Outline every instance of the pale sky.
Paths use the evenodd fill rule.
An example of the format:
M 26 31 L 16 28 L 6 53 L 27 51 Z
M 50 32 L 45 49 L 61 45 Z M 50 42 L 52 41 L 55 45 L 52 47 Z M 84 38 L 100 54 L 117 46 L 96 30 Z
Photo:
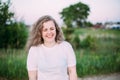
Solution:
M 113 21 L 113 22 L 120 21 L 120 0 L 11 0 L 12 4 L 11 8 L 10 8 L 14 13 L 15 11 L 15 16 L 19 22 L 19 20 L 24 20 L 26 24 L 32 25 L 30 24 L 33 24 L 37 19 L 38 21 L 38 18 L 44 15 L 50 15 L 57 20 L 58 24 L 61 25 L 62 25 L 62 19 L 60 19 L 61 15 L 58 13 L 61 12 L 63 8 L 67 7 L 72 4 L 78 3 L 80 1 L 88 5 L 89 6 L 91 11 L 89 16 L 88 17 L 88 21 L 91 21 L 93 23 L 100 22 Z

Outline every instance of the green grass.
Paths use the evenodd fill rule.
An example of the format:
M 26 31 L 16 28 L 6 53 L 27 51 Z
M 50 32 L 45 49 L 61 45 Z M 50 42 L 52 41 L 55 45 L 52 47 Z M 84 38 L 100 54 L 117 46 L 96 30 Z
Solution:
M 24 50 L 20 50 L 10 49 L 4 50 L 6 49 L 2 49 L 1 51 L 0 49 L 0 77 L 7 78 L 5 79 L 12 80 L 22 80 L 27 79 L 27 75 L 26 64 L 26 54 Z
M 89 28 L 90 29 L 86 29 L 82 28 L 83 29 L 77 29 L 75 30 L 75 34 L 79 34 L 79 36 L 90 35 L 95 40 L 94 42 L 94 46 L 91 48 L 87 47 L 76 49 L 75 50 L 76 55 L 77 59 L 77 73 L 79 77 L 83 77 L 89 75 L 90 75 L 108 74 L 109 73 L 120 72 L 120 31 L 116 30 L 107 30 L 97 29 L 97 30 Z M 28 80 L 28 77 L 26 67 L 26 60 L 27 54 L 24 49 L 19 50 L 21 49 L 0 49 L 0 79 L 3 78 L 5 78 L 7 80 Z
M 83 77 L 88 75 L 92 75 L 105 74 L 109 73 L 120 72 L 120 53 L 114 54 L 116 53 L 104 54 L 106 53 L 102 54 L 103 53 L 99 54 L 95 53 L 97 52 L 93 52 L 89 50 L 85 51 L 80 50 L 81 51 L 79 51 L 76 53 L 77 57 L 77 72 L 79 77 Z
M 117 72 L 120 72 L 120 31 L 118 30 L 111 30 L 93 29 L 89 28 L 91 29 L 78 29 L 76 30 L 76 34 L 78 34 L 83 37 L 83 36 L 87 37 L 88 35 L 92 37 L 94 40 L 94 46 L 91 47 L 93 48 L 88 47 L 80 48 L 76 50 L 77 62 L 77 72 L 79 77 L 83 77 L 89 75 L 94 75 L 105 74 Z M 81 37 L 80 38 L 81 40 Z M 74 45 L 74 42 L 73 43 Z

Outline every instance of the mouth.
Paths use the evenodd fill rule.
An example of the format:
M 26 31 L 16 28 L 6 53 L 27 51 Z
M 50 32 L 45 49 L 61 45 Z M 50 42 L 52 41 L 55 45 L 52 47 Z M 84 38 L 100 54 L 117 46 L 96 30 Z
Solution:
M 48 38 L 53 38 L 54 34 L 50 34 L 45 36 Z

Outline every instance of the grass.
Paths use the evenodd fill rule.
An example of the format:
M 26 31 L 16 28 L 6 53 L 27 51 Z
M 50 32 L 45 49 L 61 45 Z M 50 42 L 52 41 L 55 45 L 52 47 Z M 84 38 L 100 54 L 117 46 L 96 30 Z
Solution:
M 0 65 L 1 63 L 0 68 L 0 77 L 7 78 L 5 79 L 12 80 L 22 80 L 27 79 L 27 75 L 26 64 L 26 54 L 24 50 L 9 49 L 5 50 L 6 49 L 2 49 L 1 51 L 0 49 L 0 56 L 1 54 L 0 59 Z
M 118 30 L 105 30 L 99 29 L 95 30 L 90 28 L 91 29 L 84 29 L 86 30 L 82 29 L 76 30 L 76 34 L 80 34 L 78 35 L 81 36 L 85 38 L 89 35 L 90 36 L 94 39 L 94 47 L 93 45 L 91 49 L 90 47 L 88 48 L 86 47 L 77 49 L 76 51 L 77 61 L 77 72 L 79 77 L 83 77 L 89 75 L 94 75 L 105 74 L 117 72 L 120 72 L 120 33 L 119 35 L 120 31 Z M 83 38 L 82 40 L 84 40 Z M 81 37 L 80 38 L 81 40 Z
M 95 39 L 95 43 L 94 41 L 95 46 L 91 48 L 83 48 L 75 49 L 75 51 L 77 59 L 77 73 L 79 77 L 83 77 L 89 75 L 94 75 L 105 74 L 117 72 L 120 72 L 120 35 L 120 31 L 114 30 L 96 30 L 89 28 L 91 29 L 77 29 L 75 30 L 75 34 L 84 35 L 89 35 L 93 38 Z M 26 59 L 27 55 L 24 49 L 6 49 L 0 49 L 0 80 L 28 80 L 28 77 L 26 67 Z
M 114 54 L 116 53 L 105 54 L 107 53 L 98 54 L 95 52 L 93 52 L 89 50 L 85 51 L 84 49 L 83 51 L 81 50 L 76 53 L 77 57 L 77 72 L 79 77 L 83 77 L 88 75 L 92 75 L 105 74 L 117 72 L 120 72 L 120 53 Z

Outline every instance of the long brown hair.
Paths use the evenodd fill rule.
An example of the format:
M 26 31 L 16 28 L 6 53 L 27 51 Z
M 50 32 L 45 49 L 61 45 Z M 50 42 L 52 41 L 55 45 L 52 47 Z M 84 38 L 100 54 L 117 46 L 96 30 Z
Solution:
M 33 25 L 32 30 L 30 32 L 26 46 L 26 50 L 28 51 L 29 50 L 31 46 L 36 46 L 43 43 L 43 39 L 42 36 L 41 31 L 43 27 L 43 23 L 49 21 L 53 21 L 55 25 L 56 29 L 56 34 L 55 41 L 58 43 L 62 42 L 64 39 L 63 34 L 60 28 L 56 22 L 55 19 L 54 19 L 50 16 L 49 15 L 45 15 L 45 16 L 40 17 L 37 22 Z

